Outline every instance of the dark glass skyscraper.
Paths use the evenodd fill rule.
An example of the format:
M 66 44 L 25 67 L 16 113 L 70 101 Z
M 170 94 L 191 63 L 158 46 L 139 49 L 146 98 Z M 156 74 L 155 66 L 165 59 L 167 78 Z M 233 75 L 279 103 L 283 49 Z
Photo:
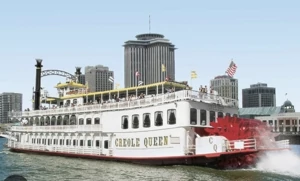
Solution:
M 139 81 L 143 81 L 144 84 L 149 84 L 164 81 L 167 77 L 174 80 L 175 78 L 175 47 L 168 39 L 164 39 L 164 36 L 160 34 L 149 33 L 145 34 L 141 34 L 136 36 L 137 40 L 130 40 L 125 42 L 124 49 L 124 78 L 125 87 L 132 87 L 137 86 Z M 136 72 L 138 72 L 139 76 L 136 76 Z
M 243 108 L 252 107 L 272 107 L 276 106 L 276 89 L 272 87 L 268 87 L 266 83 L 258 83 L 256 84 L 250 85 L 250 88 L 247 88 L 242 90 Z

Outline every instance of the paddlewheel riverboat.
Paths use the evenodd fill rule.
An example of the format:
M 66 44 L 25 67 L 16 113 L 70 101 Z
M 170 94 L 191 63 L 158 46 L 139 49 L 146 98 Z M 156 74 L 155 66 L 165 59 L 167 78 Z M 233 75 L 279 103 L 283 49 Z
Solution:
M 262 154 L 269 151 L 280 150 L 289 148 L 288 140 L 278 141 L 273 140 L 275 136 L 265 124 L 260 121 L 238 118 L 238 101 L 220 96 L 215 92 L 211 94 L 192 90 L 189 86 L 182 83 L 167 81 L 154 84 L 123 89 L 118 89 L 109 91 L 88 93 L 86 86 L 73 81 L 56 85 L 59 94 L 58 98 L 49 98 L 45 101 L 51 105 L 46 109 L 40 109 L 39 91 L 36 91 L 35 106 L 35 111 L 11 112 L 11 119 L 19 119 L 22 124 L 11 128 L 11 137 L 8 141 L 9 150 L 16 152 L 35 153 L 51 155 L 107 160 L 156 165 L 197 165 L 218 168 L 244 168 L 254 165 Z

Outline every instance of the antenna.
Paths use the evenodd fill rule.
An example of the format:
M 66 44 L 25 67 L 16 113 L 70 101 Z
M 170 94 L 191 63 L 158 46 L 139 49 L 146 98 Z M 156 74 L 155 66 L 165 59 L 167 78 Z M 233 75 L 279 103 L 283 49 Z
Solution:
M 149 34 L 151 31 L 151 18 L 149 14 Z

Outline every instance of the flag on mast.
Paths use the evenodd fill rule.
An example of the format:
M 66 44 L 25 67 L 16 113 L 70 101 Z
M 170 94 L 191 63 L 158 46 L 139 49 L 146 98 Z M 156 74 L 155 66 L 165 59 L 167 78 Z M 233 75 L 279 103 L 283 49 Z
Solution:
M 137 71 L 136 70 L 135 76 L 138 77 L 140 76 L 140 73 Z
M 235 63 L 232 61 L 231 62 L 226 72 L 228 76 L 233 77 L 236 72 L 237 67 Z
M 164 64 L 161 65 L 162 72 L 165 72 L 166 70 L 166 68 Z
M 112 83 L 114 82 L 114 78 L 111 76 L 110 75 L 108 80 Z
M 196 79 L 197 78 L 197 74 L 196 71 L 191 71 L 191 79 Z

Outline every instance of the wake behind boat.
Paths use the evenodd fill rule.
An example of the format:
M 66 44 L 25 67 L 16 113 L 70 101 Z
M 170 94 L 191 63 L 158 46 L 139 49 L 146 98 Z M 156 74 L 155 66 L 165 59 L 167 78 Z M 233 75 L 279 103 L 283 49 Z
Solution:
M 218 168 L 244 168 L 254 165 L 263 153 L 276 150 L 289 149 L 289 140 L 277 141 L 273 140 L 275 136 L 265 124 L 257 120 L 241 119 L 237 117 L 238 111 L 238 101 L 220 96 L 216 92 L 212 93 L 193 91 L 188 85 L 181 82 L 167 81 L 143 86 L 100 92 L 88 92 L 87 86 L 74 81 L 70 81 L 56 86 L 59 94 L 58 98 L 49 98 L 46 102 L 56 105 L 46 110 L 40 110 L 40 96 L 39 89 L 35 92 L 35 111 L 11 112 L 11 118 L 20 120 L 23 125 L 11 127 L 11 136 L 15 138 L 8 141 L 8 146 L 11 151 L 73 157 L 129 162 L 134 163 L 156 165 L 197 165 Z M 40 87 L 40 78 L 41 62 L 37 61 L 37 87 Z

